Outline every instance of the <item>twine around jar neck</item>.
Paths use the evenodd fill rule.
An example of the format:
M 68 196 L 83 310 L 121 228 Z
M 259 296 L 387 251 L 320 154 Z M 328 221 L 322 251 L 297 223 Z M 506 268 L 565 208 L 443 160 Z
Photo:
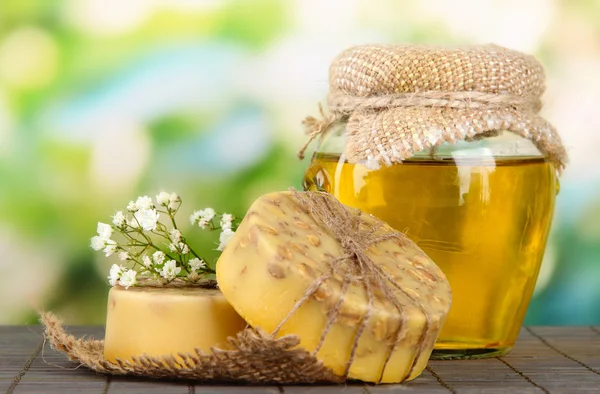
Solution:
M 412 107 L 425 108 L 479 109 L 510 109 L 538 113 L 542 107 L 542 102 L 538 96 L 520 96 L 504 93 L 499 94 L 473 91 L 459 91 L 455 92 L 443 91 L 432 91 L 369 96 L 363 97 L 348 95 L 340 91 L 329 92 L 327 99 L 329 113 L 325 113 L 321 104 L 319 104 L 320 119 L 308 115 L 302 123 L 309 138 L 298 152 L 298 158 L 302 160 L 305 156 L 305 152 L 311 142 L 318 137 L 327 133 L 334 125 L 347 121 L 350 115 L 356 112 L 365 112 L 382 110 L 394 108 L 408 108 Z

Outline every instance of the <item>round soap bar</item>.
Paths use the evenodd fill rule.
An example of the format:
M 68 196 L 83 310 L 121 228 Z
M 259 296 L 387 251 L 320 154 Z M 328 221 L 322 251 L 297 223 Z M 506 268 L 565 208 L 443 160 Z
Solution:
M 105 339 L 104 356 L 107 361 L 129 360 L 133 357 L 143 355 L 152 356 L 175 355 L 179 353 L 194 353 L 195 347 L 207 352 L 212 347 L 226 344 L 226 338 L 234 335 L 245 328 L 246 323 L 227 302 L 219 290 L 194 287 L 186 288 L 168 288 L 132 287 L 125 289 L 116 285 L 109 291 Z
M 301 346 L 311 352 L 336 374 L 364 381 L 390 383 L 404 381 L 418 376 L 425 367 L 451 303 L 450 286 L 441 270 L 408 238 L 372 216 L 361 213 L 332 200 L 341 209 L 327 225 L 309 213 L 303 200 L 310 199 L 321 205 L 333 197 L 322 194 L 279 192 L 263 196 L 255 201 L 217 263 L 217 278 L 221 291 L 238 313 L 252 326 L 259 327 L 278 336 L 289 334 L 298 335 Z M 371 261 L 366 271 L 357 268 L 360 264 L 347 247 L 353 245 Z M 367 287 L 365 275 L 371 278 Z M 357 224 L 358 231 L 350 229 Z M 365 245 L 366 238 L 373 240 Z

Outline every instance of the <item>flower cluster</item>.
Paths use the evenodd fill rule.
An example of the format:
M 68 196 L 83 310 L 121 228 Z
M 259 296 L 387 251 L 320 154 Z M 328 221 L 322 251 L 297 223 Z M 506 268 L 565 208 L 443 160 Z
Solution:
M 239 222 L 233 215 L 225 213 L 219 216 L 212 208 L 207 208 L 202 210 L 194 211 L 190 218 L 191 225 L 197 225 L 202 229 L 221 230 L 220 237 L 220 242 L 217 250 L 222 251 L 232 238 L 235 230 L 239 224 Z
M 117 211 L 113 217 L 112 224 L 97 223 L 97 235 L 91 238 L 91 249 L 104 252 L 106 257 L 116 254 L 120 260 L 131 266 L 128 268 L 123 265 L 113 264 L 109 272 L 108 280 L 111 286 L 119 285 L 127 288 L 138 284 L 138 278 L 150 278 L 168 283 L 176 279 L 188 281 L 197 281 L 214 272 L 189 244 L 177 225 L 175 217 L 181 206 L 181 199 L 176 193 L 167 193 L 163 191 L 156 196 L 155 203 L 151 197 L 145 196 L 139 197 L 127 205 L 127 212 Z M 190 223 L 204 229 L 221 231 L 217 250 L 222 251 L 230 240 L 239 224 L 239 220 L 227 213 L 219 214 L 210 207 L 193 213 L 190 218 Z M 121 242 L 111 238 L 115 232 L 121 234 Z M 160 221 L 161 217 L 167 219 L 168 225 Z

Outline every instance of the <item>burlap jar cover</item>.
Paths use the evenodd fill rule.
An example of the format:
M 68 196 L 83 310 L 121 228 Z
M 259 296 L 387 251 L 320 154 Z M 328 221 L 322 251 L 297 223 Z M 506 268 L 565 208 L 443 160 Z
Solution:
M 153 378 L 186 379 L 201 381 L 229 381 L 249 383 L 279 384 L 304 383 L 338 383 L 346 380 L 357 347 L 374 305 L 389 301 L 389 307 L 398 310 L 401 322 L 393 333 L 394 341 L 390 341 L 386 364 L 399 341 L 406 336 L 404 307 L 397 299 L 396 292 L 406 294 L 426 318 L 426 324 L 415 346 L 416 354 L 413 363 L 404 379 L 408 379 L 425 348 L 432 346 L 439 328 L 439 322 L 430 321 L 430 316 L 419 299 L 407 292 L 388 272 L 377 265 L 365 251 L 370 247 L 381 242 L 392 240 L 405 250 L 418 249 L 404 234 L 393 230 L 383 222 L 370 215 L 362 215 L 359 210 L 344 205 L 327 193 L 313 192 L 301 193 L 291 190 L 299 207 L 337 239 L 344 251 L 343 255 L 324 261 L 326 273 L 314 281 L 273 333 L 267 333 L 258 328 L 247 328 L 234 338 L 229 338 L 226 349 L 213 348 L 209 353 L 198 350 L 191 354 L 181 354 L 177 357 L 170 356 L 158 357 L 141 356 L 129 361 L 108 362 L 103 355 L 104 341 L 87 338 L 76 338 L 65 331 L 59 318 L 50 313 L 41 313 L 41 321 L 45 328 L 45 335 L 53 348 L 65 354 L 72 360 L 97 372 L 115 375 L 135 375 Z M 366 290 L 368 308 L 365 315 L 358 324 L 358 330 L 352 346 L 352 352 L 343 376 L 336 375 L 315 357 L 318 349 L 311 353 L 298 346 L 299 338 L 293 335 L 279 337 L 278 332 L 282 325 L 306 302 L 318 291 L 324 281 L 342 280 L 342 292 L 334 307 L 328 314 L 328 323 L 322 334 L 321 345 L 330 328 L 342 314 L 344 295 L 353 286 L 363 286 Z M 430 276 L 430 280 L 441 282 L 446 280 L 435 276 Z M 173 282 L 170 286 L 181 286 L 183 283 Z M 156 282 L 149 282 L 144 285 L 158 286 Z M 216 283 L 206 283 L 211 287 Z
M 398 163 L 420 151 L 442 144 L 481 137 L 505 130 L 531 140 L 560 172 L 566 164 L 566 151 L 556 130 L 538 114 L 542 106 L 540 98 L 545 88 L 544 72 L 540 63 L 531 56 L 493 45 L 444 48 L 413 46 L 396 46 L 371 45 L 354 47 L 342 52 L 332 63 L 329 77 L 330 91 L 327 98 L 328 115 L 321 110 L 322 119 L 307 117 L 304 122 L 310 139 L 298 154 L 301 159 L 309 142 L 328 132 L 334 124 L 347 122 L 347 141 L 344 154 L 350 163 L 362 162 L 371 167 Z

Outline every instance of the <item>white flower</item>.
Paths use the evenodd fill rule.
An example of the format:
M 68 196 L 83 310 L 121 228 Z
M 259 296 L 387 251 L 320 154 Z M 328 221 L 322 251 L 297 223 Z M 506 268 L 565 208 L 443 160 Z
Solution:
M 152 231 L 156 229 L 158 220 L 160 216 L 155 209 L 140 209 L 134 214 L 135 218 L 139 224 L 140 227 L 145 231 Z
M 177 209 L 179 204 L 181 201 L 180 197 L 175 193 L 172 193 L 169 197 L 169 204 L 168 208 L 171 210 L 175 210 Z
M 110 269 L 109 276 L 107 277 L 111 286 L 115 286 L 117 283 L 123 272 L 124 268 L 123 266 L 120 266 L 116 264 L 113 264 Z
M 197 223 L 199 227 L 203 229 L 207 226 L 210 221 L 215 217 L 215 211 L 211 208 L 207 208 L 203 210 L 194 211 L 190 218 L 191 224 L 193 225 Z
M 194 211 L 190 217 L 190 221 L 191 225 L 193 225 L 197 224 L 201 217 L 201 212 L 199 211 Z
M 170 197 L 169 193 L 162 191 L 156 196 L 156 201 L 158 205 L 163 206 L 168 206 L 170 201 Z
M 143 197 L 138 197 L 135 203 L 136 207 L 140 210 L 146 210 L 154 208 L 154 205 L 152 199 L 148 196 L 141 196 Z
M 197 258 L 193 258 L 188 262 L 192 271 L 193 273 L 201 268 L 203 268 L 206 266 L 205 262 Z
M 113 230 L 111 226 L 107 224 L 99 222 L 98 221 L 97 228 L 97 232 L 100 237 L 105 240 L 108 240 L 111 236 L 113 232 Z
M 170 233 L 170 237 L 173 242 L 178 242 L 182 240 L 182 233 L 177 229 L 172 229 Z
M 224 249 L 231 240 L 235 233 L 230 229 L 226 229 L 221 232 L 220 237 L 220 243 L 217 249 L 217 250 L 221 251 L 225 250 Z
M 183 254 L 188 254 L 189 252 L 189 246 L 186 244 L 182 242 L 181 241 L 178 245 L 178 248 L 182 255 Z
M 166 262 L 161 271 L 160 274 L 162 277 L 168 280 L 172 280 L 176 278 L 176 277 L 181 271 L 181 267 L 177 267 L 176 265 L 176 261 L 172 260 L 170 260 Z
M 108 257 L 116 252 L 118 248 L 115 241 L 111 240 L 110 237 L 112 234 L 113 230 L 111 226 L 104 223 L 98 222 L 97 229 L 98 236 L 92 238 L 91 243 L 91 247 L 95 250 L 100 250 L 103 246 L 106 257 Z
M 125 261 L 129 259 L 130 259 L 130 257 L 129 253 L 125 251 L 121 251 L 119 254 L 119 258 L 121 261 Z
M 113 217 L 113 224 L 118 228 L 122 228 L 126 224 L 126 220 L 125 216 L 122 211 L 117 211 Z
M 131 286 L 135 285 L 137 282 L 136 278 L 137 274 L 138 273 L 134 270 L 130 269 L 121 274 L 121 276 L 119 280 L 119 284 L 127 289 Z
M 136 219 L 134 218 L 131 219 L 127 221 L 128 226 L 133 227 L 131 228 L 135 229 L 140 227 Z
M 158 265 L 162 264 L 164 262 L 165 258 L 165 254 L 161 251 L 156 251 L 152 256 L 152 258 L 155 264 Z
M 93 250 L 98 251 L 104 248 L 105 246 L 105 240 L 99 236 L 95 236 L 91 238 L 91 240 L 90 245 Z
M 206 208 L 203 210 L 201 210 L 202 216 L 204 220 L 208 221 L 212 220 L 215 216 L 216 215 L 215 211 L 211 208 Z
M 221 218 L 220 223 L 220 225 L 223 230 L 232 228 L 233 215 L 231 214 L 224 213 Z
M 138 210 L 138 208 L 135 202 L 131 200 L 127 206 L 127 210 L 131 212 L 134 212 Z
M 149 256 L 145 255 L 142 258 L 142 262 L 145 267 L 150 268 L 152 265 L 152 261 Z
M 176 253 L 181 254 L 185 254 L 189 253 L 189 246 L 183 242 L 178 242 L 180 243 L 173 243 L 169 244 L 169 247 L 170 251 Z
M 106 247 L 104 248 L 105 256 L 108 257 L 115 253 L 118 249 L 118 246 L 115 241 L 108 239 L 109 240 L 105 240 L 105 243 Z

